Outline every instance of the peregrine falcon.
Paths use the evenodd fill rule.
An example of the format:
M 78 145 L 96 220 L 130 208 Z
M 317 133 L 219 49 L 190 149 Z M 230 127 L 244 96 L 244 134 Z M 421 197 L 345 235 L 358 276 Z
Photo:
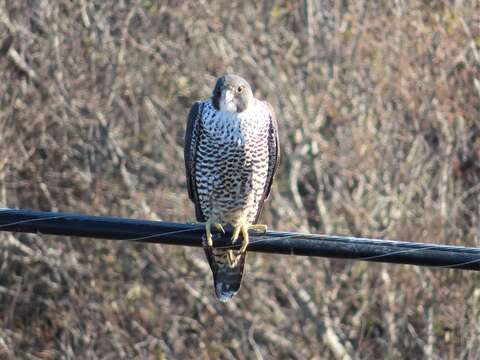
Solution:
M 184 153 L 188 193 L 195 206 L 197 221 L 205 223 L 206 235 L 205 252 L 212 271 L 216 296 L 221 301 L 228 301 L 238 292 L 241 283 L 249 238 L 248 230 L 266 232 L 267 226 L 257 224 L 264 202 L 268 198 L 274 175 L 279 163 L 279 144 L 277 124 L 273 109 L 269 103 L 256 99 L 247 81 L 236 75 L 224 75 L 217 79 L 212 95 L 208 100 L 195 102 L 189 113 L 186 131 Z M 241 249 L 237 250 L 213 247 L 211 231 L 213 227 L 225 233 L 223 226 L 232 226 L 232 242 L 237 241 L 241 233 L 242 239 Z

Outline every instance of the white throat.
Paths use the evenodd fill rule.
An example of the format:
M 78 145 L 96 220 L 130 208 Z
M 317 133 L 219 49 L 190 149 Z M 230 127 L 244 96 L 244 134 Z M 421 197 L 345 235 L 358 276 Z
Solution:
M 237 107 L 233 101 L 226 102 L 222 99 L 219 104 L 220 111 L 225 112 L 235 113 L 237 111 Z

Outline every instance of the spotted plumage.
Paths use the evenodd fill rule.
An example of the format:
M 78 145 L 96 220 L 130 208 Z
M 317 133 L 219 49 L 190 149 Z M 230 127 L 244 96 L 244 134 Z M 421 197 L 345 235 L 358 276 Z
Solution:
M 213 273 L 216 296 L 223 301 L 227 301 L 240 289 L 246 253 L 245 248 L 248 243 L 248 234 L 244 231 L 257 222 L 264 202 L 269 194 L 274 174 L 278 165 L 279 153 L 277 125 L 272 107 L 268 103 L 255 98 L 248 83 L 243 79 L 234 75 L 226 75 L 218 79 L 211 98 L 194 104 L 189 114 L 185 142 L 185 163 L 189 195 L 195 205 L 197 221 L 207 222 L 207 238 L 209 234 L 209 226 L 231 225 L 236 231 L 236 237 L 240 232 L 247 243 L 242 246 L 243 250 L 234 252 L 215 248 L 209 244 L 204 248 Z

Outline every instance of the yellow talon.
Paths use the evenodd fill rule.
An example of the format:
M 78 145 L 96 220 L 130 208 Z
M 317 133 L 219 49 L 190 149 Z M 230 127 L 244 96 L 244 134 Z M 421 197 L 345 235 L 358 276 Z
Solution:
M 235 242 L 238 238 L 241 231 L 242 235 L 242 245 L 240 249 L 240 253 L 243 254 L 246 250 L 248 246 L 249 242 L 249 235 L 247 231 L 252 230 L 263 233 L 267 232 L 267 226 L 262 224 L 249 224 L 245 220 L 241 220 L 238 224 L 235 225 L 232 237 L 232 241 Z
M 225 231 L 223 227 L 220 223 L 215 223 L 212 219 L 208 219 L 208 220 L 205 224 L 206 233 L 207 243 L 209 247 L 213 247 L 213 242 L 211 230 L 212 226 L 214 227 L 225 234 Z
M 251 230 L 262 233 L 265 233 L 267 230 L 267 226 L 262 224 L 250 224 L 246 221 L 242 219 L 233 227 L 232 242 L 236 242 L 241 232 L 242 235 L 242 244 L 240 250 L 229 250 L 226 252 L 226 256 L 228 263 L 230 267 L 234 267 L 237 265 L 241 255 L 246 252 L 247 248 L 249 244 L 249 235 L 248 231 Z M 217 223 L 212 219 L 208 219 L 205 225 L 207 245 L 210 247 L 213 247 L 212 228 L 213 227 L 225 234 L 225 231 L 221 223 Z
M 220 223 L 214 223 L 213 225 L 216 229 L 220 231 L 224 234 L 225 234 L 225 231 L 223 227 Z
M 242 233 L 242 245 L 240 249 L 240 253 L 243 254 L 246 250 L 249 243 L 249 235 L 248 233 L 249 227 L 244 224 L 242 227 L 241 231 Z

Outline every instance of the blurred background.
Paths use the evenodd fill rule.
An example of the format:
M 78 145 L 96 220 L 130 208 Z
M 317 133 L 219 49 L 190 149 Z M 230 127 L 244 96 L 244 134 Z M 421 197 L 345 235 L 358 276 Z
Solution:
M 189 108 L 195 100 L 209 97 L 217 75 L 236 72 L 249 80 L 257 97 L 268 100 L 275 108 L 280 127 L 283 158 L 271 197 L 261 218 L 271 229 L 361 236 L 471 246 L 480 246 L 480 6 L 478 1 L 315 1 L 174 1 L 0 0 L 0 206 L 185 222 L 194 219 L 193 205 L 188 201 L 183 166 L 183 137 Z M 472 272 L 335 260 L 249 254 L 243 287 L 233 302 L 226 304 L 215 301 L 210 270 L 200 249 L 36 235 L 0 233 L 0 359 L 69 359 L 176 359 L 199 357 L 205 359 L 374 359 L 480 359 L 480 276 Z

